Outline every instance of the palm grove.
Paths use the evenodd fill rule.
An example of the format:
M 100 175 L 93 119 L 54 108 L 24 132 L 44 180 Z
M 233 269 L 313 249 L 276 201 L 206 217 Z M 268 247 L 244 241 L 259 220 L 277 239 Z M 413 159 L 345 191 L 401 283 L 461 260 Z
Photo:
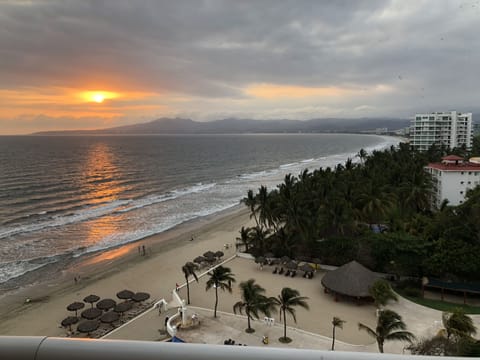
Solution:
M 292 258 L 315 257 L 330 265 L 341 265 L 354 259 L 376 271 L 420 277 L 425 275 L 452 279 L 480 279 L 480 262 L 476 254 L 480 253 L 480 187 L 470 191 L 465 202 L 459 206 L 449 206 L 446 202 L 438 212 L 430 208 L 431 179 L 423 168 L 428 162 L 439 161 L 447 153 L 447 149 L 432 147 L 429 151 L 422 153 L 412 150 L 407 143 L 398 146 L 368 154 L 362 149 L 358 154 L 359 162 L 355 163 L 350 159 L 334 168 L 321 168 L 311 172 L 306 170 L 297 177 L 288 174 L 277 188 L 270 190 L 262 185 L 255 194 L 251 189 L 242 201 L 249 209 L 256 226 L 242 229 L 238 239 L 255 256 L 263 255 L 267 252 L 273 252 L 278 258 L 285 255 Z M 373 233 L 371 228 L 381 223 L 388 231 L 381 233 Z M 473 155 L 460 148 L 452 152 L 467 157 Z M 475 138 L 475 152 L 480 150 L 479 139 Z

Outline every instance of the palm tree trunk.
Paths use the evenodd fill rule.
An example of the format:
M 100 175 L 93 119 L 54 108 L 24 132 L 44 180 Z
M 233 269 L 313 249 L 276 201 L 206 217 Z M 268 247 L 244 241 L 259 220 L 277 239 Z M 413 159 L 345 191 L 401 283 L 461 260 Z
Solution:
M 215 298 L 216 296 L 214 311 L 214 317 L 216 318 L 217 311 L 218 299 L 218 286 L 216 286 L 215 289 Z
M 333 329 L 332 344 L 331 350 L 334 351 L 335 337 L 335 331 L 336 327 L 334 324 Z
M 285 340 L 287 338 L 286 333 L 286 313 L 285 309 L 281 310 L 283 311 L 284 323 L 284 336 Z
M 247 329 L 250 330 L 251 330 L 250 319 L 250 315 L 248 310 L 246 311 L 247 317 L 247 325 L 248 323 Z
M 378 348 L 380 353 L 384 353 L 383 345 L 383 341 L 382 341 L 378 339 L 377 338 Z
M 187 302 L 189 306 L 190 304 L 189 287 L 189 283 L 187 275 L 185 278 L 186 278 L 187 292 Z

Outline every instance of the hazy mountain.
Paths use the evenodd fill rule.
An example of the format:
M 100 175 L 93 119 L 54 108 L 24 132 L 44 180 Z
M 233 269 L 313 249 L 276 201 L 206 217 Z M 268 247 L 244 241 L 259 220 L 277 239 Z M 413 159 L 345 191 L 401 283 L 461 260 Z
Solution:
M 58 135 L 109 134 L 176 134 L 241 133 L 271 133 L 294 132 L 359 132 L 371 130 L 378 128 L 387 128 L 391 131 L 403 128 L 409 126 L 410 122 L 408 119 L 380 118 L 342 119 L 333 118 L 319 119 L 313 119 L 305 121 L 287 120 L 264 120 L 238 119 L 226 119 L 207 122 L 197 122 L 190 119 L 174 118 L 161 118 L 150 122 L 96 130 L 49 131 L 34 133 L 37 135 Z

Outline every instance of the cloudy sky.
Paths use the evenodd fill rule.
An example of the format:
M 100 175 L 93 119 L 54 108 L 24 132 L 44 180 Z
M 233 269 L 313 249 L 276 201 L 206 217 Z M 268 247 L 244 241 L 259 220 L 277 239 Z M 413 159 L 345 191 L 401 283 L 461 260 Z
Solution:
M 353 118 L 369 116 L 409 117 L 416 112 L 439 110 L 480 111 L 480 1 L 417 0 L 379 1 L 300 1 L 262 0 L 248 1 L 228 0 L 100 1 L 0 0 L 0 134 L 26 133 L 52 129 L 92 129 L 147 121 L 160 117 L 181 116 L 203 121 L 228 117 L 263 119 L 285 118 L 302 119 L 325 117 Z

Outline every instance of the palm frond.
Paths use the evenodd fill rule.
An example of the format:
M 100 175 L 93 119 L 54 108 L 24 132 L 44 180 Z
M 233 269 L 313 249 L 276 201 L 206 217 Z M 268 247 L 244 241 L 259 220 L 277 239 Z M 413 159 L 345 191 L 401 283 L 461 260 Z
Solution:
M 408 341 L 410 342 L 414 340 L 415 338 L 415 336 L 411 333 L 407 331 L 398 331 L 389 334 L 385 336 L 385 340 L 391 340 Z
M 371 336 L 375 338 L 377 338 L 377 333 L 369 327 L 368 326 L 361 323 L 358 323 L 358 326 L 359 330 L 363 330 L 365 331 Z

